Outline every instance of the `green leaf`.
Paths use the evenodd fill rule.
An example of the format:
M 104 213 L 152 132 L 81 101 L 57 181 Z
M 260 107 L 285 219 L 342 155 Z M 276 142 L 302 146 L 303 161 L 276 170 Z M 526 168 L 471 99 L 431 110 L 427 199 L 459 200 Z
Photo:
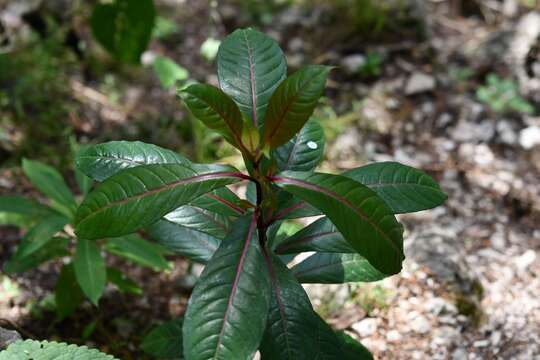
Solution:
M 182 334 L 183 317 L 166 322 L 152 329 L 145 337 L 142 342 L 141 347 L 143 351 L 150 355 L 159 358 L 176 359 L 183 360 Z
M 230 222 L 227 217 L 201 208 L 185 205 L 164 216 L 164 220 L 183 226 L 187 228 L 209 234 L 210 235 L 219 239 L 223 239 L 230 230 Z
M 316 119 L 310 119 L 303 127 L 298 134 L 286 143 L 274 150 L 273 154 L 279 169 L 282 171 L 288 170 L 295 171 L 313 171 L 321 161 L 324 153 L 325 140 L 323 128 Z
M 277 210 L 274 215 L 274 220 L 285 219 L 293 219 L 314 216 L 320 215 L 322 214 L 320 210 L 314 207 L 305 201 L 302 200 L 292 194 L 282 190 L 278 192 Z
M 331 328 L 319 315 L 315 313 L 318 321 L 317 332 L 318 330 L 318 355 L 313 359 L 318 360 L 326 360 L 345 359 L 345 355 L 342 348 L 340 340 Z
M 155 71 L 162 86 L 167 89 L 172 87 L 178 82 L 187 80 L 189 76 L 189 72 L 184 68 L 180 66 L 170 58 L 159 56 L 154 60 L 153 65 L 154 71 Z
M 6 350 L 0 352 L 0 360 L 51 360 L 55 359 L 90 360 L 116 360 L 113 356 L 98 351 L 98 350 L 89 348 L 85 346 L 69 345 L 65 343 L 61 343 L 45 341 L 26 340 L 24 341 L 21 340 L 14 343 L 10 344 Z
M 73 195 L 59 172 L 53 168 L 43 163 L 26 159 L 23 159 L 22 163 L 22 167 L 25 174 L 32 183 L 38 190 L 51 199 L 53 208 L 70 218 L 74 215 L 76 208 L 76 203 Z
M 24 257 L 17 257 L 16 255 L 7 261 L 3 269 L 6 274 L 18 273 L 26 271 L 52 259 L 69 255 L 67 249 L 69 241 L 67 238 L 57 237 L 53 237 L 48 241 L 46 245 L 29 255 Z
M 344 360 L 374 360 L 372 355 L 367 348 L 366 348 L 359 342 L 354 339 L 343 331 L 339 331 L 335 333 L 341 342 L 341 346 L 345 355 Z
M 394 213 L 406 213 L 419 211 L 433 208 L 442 204 L 447 199 L 447 195 L 442 191 L 436 181 L 422 171 L 396 162 L 380 162 L 347 171 L 341 175 L 355 180 L 367 186 L 377 193 L 378 196 L 382 198 Z
M 14 225 L 24 227 L 28 226 L 42 219 L 46 216 L 51 214 L 53 210 L 35 201 L 16 195 L 4 195 L 0 197 L 0 225 Z
M 92 303 L 97 306 L 100 298 L 105 288 L 107 278 L 105 261 L 101 255 L 99 247 L 97 246 L 95 242 L 79 238 L 77 241 L 76 250 L 73 263 L 77 280 L 83 292 Z
M 184 157 L 170 150 L 159 147 L 158 146 L 137 141 L 113 141 L 86 147 L 77 154 L 75 160 L 78 169 L 88 176 L 97 181 L 102 181 L 115 174 L 125 169 L 143 165 L 158 164 L 182 164 L 189 167 L 192 165 L 190 161 Z
M 73 264 L 71 263 L 63 266 L 57 281 L 55 288 L 55 300 L 57 313 L 60 320 L 73 314 L 84 299 L 84 295 L 77 281 Z
M 179 255 L 183 256 L 191 260 L 202 263 L 207 263 L 219 246 L 220 240 L 206 233 L 194 230 L 164 219 L 162 219 L 151 225 L 146 229 L 151 238 L 168 249 Z
M 216 171 L 220 167 L 210 164 L 194 164 L 184 157 L 172 151 L 150 144 L 140 142 L 114 141 L 100 144 L 89 147 L 79 153 L 76 157 L 77 167 L 86 174 L 96 180 L 101 181 L 125 169 L 143 165 L 175 163 L 184 165 L 191 168 L 196 172 L 200 174 Z M 198 207 L 229 216 L 238 216 L 243 214 L 244 210 L 239 206 L 240 200 L 233 192 L 226 188 L 220 188 L 194 200 L 193 204 Z
M 236 194 L 226 187 L 219 188 L 196 199 L 191 202 L 191 205 L 217 213 L 223 215 L 233 217 L 238 217 L 245 214 L 246 211 L 241 207 L 241 199 Z
M 141 265 L 156 269 L 166 270 L 171 268 L 169 264 L 155 245 L 142 238 L 136 234 L 132 234 L 121 237 L 107 239 L 105 249 L 112 254 L 126 258 Z
M 377 281 L 383 279 L 387 276 L 377 270 L 365 259 L 357 254 L 319 253 L 315 253 L 300 263 L 294 266 L 291 271 L 301 283 L 321 283 L 330 284 L 350 282 L 368 282 Z
M 194 84 L 180 91 L 180 95 L 194 116 L 204 123 L 207 127 L 220 133 L 231 144 L 241 150 L 246 148 L 243 143 L 241 137 L 244 126 L 242 116 L 238 107 L 231 98 L 219 89 L 213 86 L 205 84 Z
M 270 299 L 270 284 L 264 261 L 257 237 L 256 220 L 255 216 L 244 216 L 232 225 L 233 230 L 224 240 L 204 270 L 190 298 L 185 316 L 183 331 L 184 356 L 192 360 L 205 359 L 252 359 L 263 335 Z
M 117 59 L 123 62 L 132 63 L 138 63 L 141 55 L 146 48 L 151 36 L 155 17 L 155 8 L 152 0 L 114 0 L 114 2 L 109 4 L 96 4 L 93 11 L 91 19 L 91 24 L 93 35 L 100 44 Z
M 217 59 L 219 84 L 222 90 L 234 100 L 245 115 L 252 120 L 253 124 L 260 128 L 264 122 L 266 110 L 271 96 L 276 88 L 285 78 L 287 74 L 287 67 L 285 57 L 278 44 L 269 37 L 251 28 L 237 30 L 224 39 L 218 51 Z
M 337 253 L 354 253 L 356 252 L 327 217 L 324 217 L 319 219 L 280 243 L 276 248 L 276 252 L 282 254 L 294 254 L 311 251 Z
M 122 272 L 115 268 L 111 267 L 107 267 L 106 271 L 107 275 L 107 280 L 116 286 L 121 292 L 134 294 L 137 295 L 142 295 L 143 291 L 136 282 L 124 275 Z
M 372 190 L 353 180 L 342 176 L 318 173 L 285 172 L 272 178 L 276 184 L 323 211 L 356 251 L 370 262 L 378 270 L 386 274 L 395 274 L 401 270 L 401 264 L 404 258 L 403 249 L 402 227 L 397 221 L 387 206 Z
M 104 237 L 115 237 L 131 233 L 153 223 L 166 214 L 179 207 L 186 204 L 200 196 L 217 188 L 236 182 L 245 176 L 233 170 L 199 175 L 189 168 L 179 164 L 153 164 L 127 169 L 107 179 L 88 195 L 78 209 L 75 222 L 77 235 L 82 238 L 93 239 Z
M 90 191 L 93 185 L 93 181 L 90 177 L 86 176 L 83 172 L 77 169 L 75 169 L 75 178 L 81 193 L 84 196 Z
M 263 138 L 262 143 L 268 145 L 273 149 L 285 143 L 301 130 L 304 125 L 311 116 L 319 99 L 323 93 L 330 67 L 318 65 L 309 65 L 299 70 L 282 82 L 273 94 L 269 102 L 263 130 Z
M 56 233 L 62 230 L 69 221 L 63 216 L 59 214 L 52 214 L 30 229 L 26 235 L 23 238 L 15 254 L 15 258 L 18 259 L 29 256 L 48 244 Z
M 318 320 L 307 295 L 302 287 L 282 262 L 275 256 L 268 260 L 268 265 L 272 287 L 272 298 L 265 333 L 260 349 L 263 360 L 270 360 L 274 359 L 289 360 L 313 359 L 317 356 L 318 340 Z

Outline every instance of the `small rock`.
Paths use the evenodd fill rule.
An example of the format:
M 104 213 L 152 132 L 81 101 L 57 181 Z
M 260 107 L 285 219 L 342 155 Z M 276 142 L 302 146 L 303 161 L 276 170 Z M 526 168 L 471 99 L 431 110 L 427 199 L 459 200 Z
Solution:
M 520 270 L 524 270 L 527 269 L 530 265 L 534 263 L 536 258 L 536 254 L 534 250 L 530 249 L 528 250 L 527 250 L 520 256 L 515 260 L 517 266 Z
M 366 318 L 352 325 L 352 329 L 356 332 L 357 332 L 360 337 L 368 337 L 372 335 L 376 332 L 377 328 L 377 319 L 373 318 Z
M 530 149 L 534 147 L 535 146 L 540 144 L 540 127 L 536 126 L 531 126 L 521 130 L 519 137 L 519 142 L 522 147 L 526 149 Z
M 12 330 L 8 330 L 0 327 L 0 350 L 7 348 L 10 344 L 22 339 L 20 335 L 17 331 Z
M 366 60 L 365 56 L 361 54 L 352 54 L 354 55 L 349 55 L 344 57 L 341 61 L 341 65 L 342 65 L 346 73 L 352 75 L 356 74 L 361 66 L 365 64 Z
M 304 44 L 303 40 L 301 38 L 297 37 L 294 38 L 289 41 L 289 42 L 288 46 L 291 52 L 300 52 L 303 50 Z
M 478 340 L 473 343 L 473 346 L 477 348 L 487 347 L 489 345 L 490 341 L 488 340 Z
M 405 87 L 405 91 L 406 95 L 412 95 L 433 90 L 436 84 L 435 78 L 431 76 L 421 72 L 414 72 L 409 78 L 407 82 Z
M 457 348 L 452 354 L 452 360 L 466 360 L 468 357 L 468 352 L 463 348 Z
M 398 343 L 402 340 L 402 336 L 399 331 L 395 330 L 391 330 L 387 333 L 386 338 L 388 342 L 391 342 Z
M 421 316 L 417 316 L 411 323 L 410 325 L 412 330 L 417 333 L 422 334 L 428 333 L 431 329 L 431 325 L 427 319 L 425 317 Z

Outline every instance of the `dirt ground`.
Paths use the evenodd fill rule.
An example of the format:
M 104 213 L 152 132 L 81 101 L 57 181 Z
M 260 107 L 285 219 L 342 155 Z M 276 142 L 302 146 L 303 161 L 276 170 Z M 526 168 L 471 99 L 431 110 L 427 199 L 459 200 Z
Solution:
M 393 160 L 423 169 L 437 179 L 449 197 L 444 207 L 399 217 L 406 227 L 404 272 L 376 284 L 310 285 L 305 286 L 317 310 L 336 328 L 344 329 L 370 349 L 377 359 L 540 359 L 540 131 L 540 8 L 518 6 L 517 1 L 471 1 L 472 6 L 455 6 L 459 1 L 411 1 L 403 14 L 420 20 L 421 27 L 394 23 L 376 39 L 362 35 L 359 29 L 339 21 L 329 5 L 320 1 L 316 7 L 289 6 L 272 14 L 271 21 L 261 21 L 258 26 L 277 39 L 286 53 L 291 71 L 306 63 L 337 65 L 328 82 L 327 98 L 317 111 L 329 138 L 323 170 L 337 171 L 375 161 Z M 16 277 L 0 277 L 0 326 L 14 327 L 27 337 L 53 339 L 96 346 L 123 359 L 145 359 L 137 345 L 152 325 L 183 314 L 192 285 L 184 259 L 172 258 L 176 265 L 171 273 L 157 273 L 125 263 L 118 263 L 145 289 L 142 296 L 121 295 L 115 288 L 108 288 L 98 310 L 87 304 L 73 317 L 57 323 L 47 304 L 61 264 L 50 263 Z M 148 75 L 132 83 L 129 74 L 124 76 L 125 90 L 118 101 L 121 107 L 80 101 L 78 131 L 81 138 L 90 141 L 128 136 L 164 145 L 193 152 L 193 144 L 184 144 L 180 136 L 151 131 L 163 114 L 181 121 L 188 121 L 173 95 L 160 89 L 156 80 Z M 180 0 L 182 11 L 168 11 L 181 28 L 181 40 L 153 41 L 149 54 L 166 54 L 188 69 L 197 81 L 216 82 L 214 65 L 202 59 L 198 49 L 208 36 L 222 38 L 236 27 L 249 25 L 257 19 L 238 2 L 226 1 L 214 8 L 202 1 Z M 492 73 L 513 80 L 525 100 L 534 108 L 530 114 L 518 111 L 497 111 L 476 94 Z M 14 227 L 0 227 L 0 264 L 11 256 L 22 234 Z M 30 186 L 18 178 L 18 169 L 2 169 L 1 193 L 31 192 Z M 360 73 L 357 68 L 374 52 L 380 59 L 377 72 Z M 159 0 L 161 11 L 177 7 L 175 0 Z M 96 320 L 97 328 L 86 340 L 82 335 L 86 326 Z M 101 92 L 94 82 L 82 82 L 83 89 Z M 97 118 L 102 125 L 100 135 L 92 127 Z M 141 118 L 153 119 L 141 125 Z

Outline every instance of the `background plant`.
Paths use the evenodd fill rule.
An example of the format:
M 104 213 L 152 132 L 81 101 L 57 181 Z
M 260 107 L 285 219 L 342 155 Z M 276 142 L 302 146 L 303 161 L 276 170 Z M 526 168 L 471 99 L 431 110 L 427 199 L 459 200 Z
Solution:
M 170 266 L 163 256 L 168 253 L 163 247 L 149 242 L 136 234 L 115 238 L 110 238 L 97 242 L 77 238 L 73 232 L 72 224 L 78 203 L 77 196 L 71 191 L 59 172 L 53 168 L 41 162 L 24 159 L 22 165 L 23 171 L 28 179 L 47 199 L 43 202 L 15 195 L 0 196 L 0 224 L 19 226 L 27 231 L 11 259 L 2 268 L 6 274 L 22 273 L 49 261 L 56 261 L 63 258 L 68 260 L 63 262 L 55 288 L 55 308 L 60 320 L 72 314 L 83 301 L 85 296 L 97 306 L 107 283 L 112 283 L 122 292 L 137 294 L 143 293 L 138 285 L 116 268 L 107 266 L 102 251 L 125 258 L 140 265 L 149 267 L 156 270 L 167 270 Z M 92 188 L 92 180 L 76 170 L 76 178 L 80 193 L 84 195 Z
M 143 143 L 110 142 L 85 149 L 77 158 L 78 169 L 101 183 L 80 205 L 75 216 L 75 233 L 90 242 L 104 238 L 125 236 L 143 228 L 157 241 L 179 254 L 207 265 L 193 291 L 184 318 L 152 332 L 143 347 L 164 357 L 168 349 L 187 359 L 250 359 L 259 348 L 264 359 L 328 358 L 333 359 L 370 357 L 362 346 L 344 334 L 334 332 L 314 311 L 300 283 L 335 283 L 379 280 L 399 272 L 403 258 L 403 229 L 393 214 L 429 209 L 447 199 L 434 180 L 419 170 L 393 162 L 366 165 L 337 175 L 314 172 L 323 155 L 324 135 L 319 122 L 309 119 L 323 91 L 330 66 L 309 65 L 287 77 L 286 60 L 278 45 L 270 38 L 252 29 L 242 29 L 234 32 L 222 42 L 217 57 L 219 88 L 203 84 L 194 84 L 182 90 L 180 95 L 191 112 L 209 128 L 219 133 L 243 155 L 247 174 L 227 165 L 192 163 L 181 155 Z M 282 221 L 314 215 L 326 215 L 292 236 L 277 236 Z M 248 180 L 248 198 L 240 199 L 226 186 Z M 295 254 L 314 250 L 313 256 L 289 268 L 287 264 Z M 156 345 L 169 328 L 175 329 L 175 338 Z

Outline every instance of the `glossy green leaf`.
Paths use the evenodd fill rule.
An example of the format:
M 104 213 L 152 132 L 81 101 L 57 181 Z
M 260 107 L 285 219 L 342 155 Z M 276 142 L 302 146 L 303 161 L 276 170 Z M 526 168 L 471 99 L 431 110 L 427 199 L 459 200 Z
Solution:
M 45 195 L 51 199 L 52 203 L 52 207 L 68 217 L 72 217 L 75 212 L 76 206 L 75 198 L 59 172 L 55 169 L 43 163 L 26 159 L 23 159 L 22 166 L 24 173 L 36 188 Z
M 185 205 L 164 216 L 164 220 L 183 226 L 187 228 L 209 234 L 210 235 L 219 239 L 223 239 L 230 230 L 230 222 L 228 217 L 211 211 L 188 205 Z
M 318 332 L 318 339 L 317 356 L 313 359 L 318 360 L 326 360 L 345 359 L 345 354 L 343 350 L 342 345 L 340 340 L 330 326 L 317 314 L 315 314 L 317 318 L 318 322 L 317 330 Z
M 117 360 L 112 356 L 101 352 L 96 349 L 92 349 L 85 346 L 79 346 L 72 344 L 61 343 L 45 341 L 25 340 L 20 340 L 9 345 L 8 348 L 0 353 L 0 360 L 59 360 L 63 359 L 68 360 Z
M 157 75 L 160 82 L 163 87 L 167 89 L 172 87 L 178 82 L 187 80 L 189 76 L 189 72 L 185 68 L 180 66 L 176 62 L 169 58 L 160 56 L 154 60 L 153 65 L 154 70 Z
M 345 355 L 344 360 L 374 360 L 372 355 L 367 348 L 366 348 L 359 342 L 354 339 L 343 331 L 339 331 L 335 333 L 341 342 L 341 346 Z
M 100 253 L 100 249 L 95 242 L 79 238 L 77 241 L 76 250 L 73 262 L 76 278 L 83 292 L 92 303 L 97 306 L 100 298 L 104 291 L 107 279 L 106 268 L 105 262 Z
M 131 168 L 143 165 L 158 164 L 181 164 L 190 167 L 191 163 L 188 159 L 170 150 L 138 141 L 113 141 L 86 147 L 79 152 L 76 156 L 75 162 L 78 169 L 88 176 L 97 181 L 102 181 L 124 169 Z
M 95 5 L 91 19 L 91 25 L 93 34 L 97 41 L 109 52 L 116 58 L 121 61 L 131 63 L 138 63 L 141 55 L 146 48 L 151 36 L 155 17 L 155 8 L 152 0 L 115 0 L 111 3 L 99 4 Z
M 102 181 L 115 174 L 125 169 L 143 165 L 158 164 L 181 164 L 191 168 L 196 172 L 200 174 L 217 171 L 223 167 L 210 164 L 193 164 L 186 158 L 172 151 L 154 145 L 136 141 L 132 142 L 126 141 L 113 141 L 88 147 L 76 155 L 76 166 L 87 175 L 98 181 Z M 226 188 L 220 188 L 194 200 L 193 205 L 228 216 L 238 216 L 244 213 L 243 209 L 239 207 L 240 200 L 233 192 Z
M 82 238 L 93 239 L 104 237 L 115 237 L 131 233 L 153 223 L 163 216 L 175 209 L 190 202 L 198 197 L 215 189 L 235 182 L 245 177 L 231 168 L 231 171 L 199 175 L 189 168 L 179 164 L 157 164 L 153 165 L 145 165 L 127 169 L 107 179 L 88 195 L 77 211 L 75 223 L 77 235 Z
M 20 259 L 29 256 L 48 244 L 52 240 L 54 235 L 63 229 L 65 225 L 70 221 L 60 214 L 52 214 L 43 219 L 40 223 L 31 228 L 23 238 L 15 254 L 15 258 Z
M 192 360 L 221 359 L 251 360 L 255 353 L 263 335 L 270 301 L 270 286 L 268 274 L 258 240 L 256 226 L 256 219 L 252 216 L 244 216 L 233 224 L 233 230 L 224 240 L 202 273 L 189 301 L 183 328 L 183 344 L 185 357 Z
M 16 195 L 2 195 L 0 198 L 0 225 L 14 225 L 24 227 L 28 226 L 42 219 L 53 212 L 53 210 L 35 201 Z
M 177 254 L 197 262 L 203 263 L 207 263 L 219 246 L 220 240 L 206 233 L 194 230 L 164 219 L 161 219 L 147 228 L 148 233 L 152 239 Z
M 267 36 L 250 28 L 236 30 L 225 39 L 220 46 L 217 57 L 218 77 L 221 89 L 237 103 L 241 111 L 260 128 L 264 122 L 266 110 L 271 96 L 276 88 L 285 78 L 287 74 L 286 60 L 283 53 L 276 42 Z
M 397 221 L 389 208 L 372 190 L 353 180 L 342 176 L 318 173 L 285 172 L 273 178 L 276 184 L 323 211 L 357 252 L 368 260 L 375 268 L 386 274 L 395 274 L 401 270 L 401 264 L 404 258 L 403 249 L 402 227 Z
M 303 229 L 279 243 L 275 252 L 282 254 L 295 254 L 303 252 L 315 251 L 320 252 L 343 253 L 354 253 L 356 252 L 327 217 L 324 217 L 317 220 Z
M 263 130 L 263 144 L 267 144 L 273 149 L 287 142 L 298 132 L 299 132 L 311 116 L 319 99 L 323 93 L 326 82 L 327 76 L 331 68 L 319 65 L 310 65 L 299 70 L 282 82 L 273 94 L 269 102 Z
M 299 133 L 286 143 L 277 148 L 273 151 L 273 155 L 276 161 L 278 168 L 282 171 L 288 170 L 295 171 L 313 171 L 322 160 L 324 152 L 325 141 L 324 132 L 322 127 L 317 120 L 311 119 L 303 126 Z
M 84 295 L 77 281 L 73 264 L 71 263 L 63 266 L 57 281 L 55 288 L 55 300 L 57 313 L 60 320 L 74 313 L 75 311 L 84 299 Z
M 169 321 L 153 328 L 144 338 L 141 345 L 142 350 L 146 353 L 157 358 L 163 358 L 180 360 L 183 359 L 182 334 L 183 317 Z
M 315 253 L 300 263 L 294 266 L 291 271 L 301 283 L 321 283 L 329 284 L 351 282 L 368 282 L 377 281 L 383 279 L 388 276 L 376 270 L 366 259 L 357 254 L 321 253 Z
M 342 175 L 353 179 L 367 186 L 377 193 L 378 196 L 382 198 L 394 213 L 406 213 L 419 211 L 433 208 L 442 204 L 447 199 L 447 195 L 442 191 L 436 181 L 422 171 L 396 162 L 382 162 L 368 165 L 347 171 Z
M 107 272 L 107 280 L 116 286 L 121 292 L 134 294 L 137 295 L 142 295 L 143 291 L 136 282 L 126 276 L 119 270 L 115 268 L 111 267 L 107 267 L 106 274 Z
M 41 248 L 27 256 L 23 257 L 17 257 L 16 255 L 7 261 L 2 270 L 7 274 L 18 273 L 26 271 L 52 259 L 69 255 L 67 250 L 69 241 L 67 238 L 57 237 L 53 237 L 47 242 L 46 246 L 42 246 Z
M 272 298 L 265 333 L 260 348 L 262 360 L 278 359 L 283 360 L 312 360 L 317 356 L 318 342 L 318 320 L 306 292 L 282 262 L 276 256 L 272 256 L 268 263 L 272 287 Z
M 146 266 L 155 269 L 161 269 L 163 270 L 170 269 L 170 265 L 163 256 L 162 252 L 157 249 L 155 245 L 142 238 L 136 234 L 132 234 L 121 237 L 107 239 L 105 246 L 105 249 L 112 254 L 126 258 L 143 266 Z
M 242 116 L 238 107 L 234 101 L 221 90 L 213 86 L 205 84 L 194 84 L 182 90 L 180 94 L 182 98 L 194 116 L 204 123 L 207 127 L 218 132 L 230 143 L 241 150 L 246 148 L 243 143 L 241 137 L 244 126 Z

